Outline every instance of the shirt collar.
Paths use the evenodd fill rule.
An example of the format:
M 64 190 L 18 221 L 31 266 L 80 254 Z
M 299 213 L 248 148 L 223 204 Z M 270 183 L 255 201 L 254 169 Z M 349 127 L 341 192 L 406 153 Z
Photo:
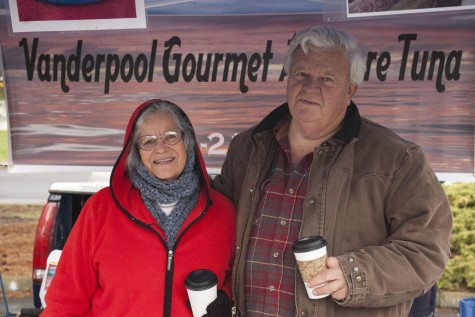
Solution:
M 347 109 L 346 113 L 339 130 L 333 135 L 331 139 L 347 144 L 354 138 L 358 138 L 362 120 L 357 107 L 355 103 L 351 102 Z M 273 130 L 279 140 L 280 129 L 288 129 L 288 126 L 290 118 L 290 114 L 288 104 L 284 103 L 266 116 L 253 130 L 253 134 L 267 130 Z

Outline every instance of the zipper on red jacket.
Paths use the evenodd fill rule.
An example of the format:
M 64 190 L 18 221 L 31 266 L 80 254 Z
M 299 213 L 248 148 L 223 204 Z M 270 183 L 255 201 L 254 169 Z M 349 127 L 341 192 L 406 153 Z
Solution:
M 173 277 L 173 257 L 174 253 L 173 250 L 168 250 L 167 263 L 166 267 L 165 288 L 164 310 L 164 317 L 171 316 L 172 291 Z
M 173 258 L 173 251 L 171 250 L 168 251 L 167 266 L 167 272 L 170 271 L 171 271 Z
M 174 262 L 173 264 L 174 251 L 177 247 L 181 238 L 188 230 L 193 224 L 203 217 L 203 216 L 207 211 L 210 203 L 209 200 L 201 214 L 188 225 L 183 231 L 181 235 L 177 237 L 175 244 L 173 248 L 168 250 L 168 253 L 166 267 L 165 291 L 164 308 L 164 317 L 171 317 L 172 290 L 173 286 L 173 278 Z M 161 238 L 157 232 L 157 235 Z M 150 229 L 154 231 L 151 227 Z

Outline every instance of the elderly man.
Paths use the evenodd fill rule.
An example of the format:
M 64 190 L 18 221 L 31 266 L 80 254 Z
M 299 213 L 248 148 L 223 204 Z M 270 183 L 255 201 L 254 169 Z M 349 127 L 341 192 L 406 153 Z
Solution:
M 326 26 L 310 28 L 297 34 L 291 41 L 285 67 L 288 76 L 287 89 L 287 102 L 274 110 L 257 125 L 238 135 L 232 140 L 221 174 L 214 181 L 215 188 L 230 197 L 237 207 L 237 247 L 233 274 L 235 310 L 243 316 L 309 316 L 338 317 L 407 316 L 414 298 L 428 290 L 441 275 L 449 257 L 452 216 L 446 196 L 420 147 L 399 137 L 392 131 L 361 116 L 352 99 L 365 73 L 365 59 L 353 36 Z M 331 294 L 323 299 L 310 299 L 297 269 L 291 247 L 297 238 L 319 235 L 326 239 L 328 252 L 327 269 L 310 280 L 314 295 Z

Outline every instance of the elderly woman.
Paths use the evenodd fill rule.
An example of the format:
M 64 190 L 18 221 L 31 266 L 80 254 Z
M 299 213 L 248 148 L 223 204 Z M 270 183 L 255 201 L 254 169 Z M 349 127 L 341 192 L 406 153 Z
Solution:
M 208 306 L 206 316 L 225 316 L 230 314 L 230 272 L 234 251 L 234 208 L 230 201 L 210 188 L 207 174 L 191 123 L 185 113 L 175 104 L 162 100 L 150 100 L 138 107 L 130 119 L 125 136 L 124 146 L 111 173 L 110 187 L 99 191 L 88 200 L 77 221 L 65 246 L 54 279 L 46 294 L 46 307 L 41 316 L 192 316 L 184 282 L 187 275 L 197 269 L 208 269 L 214 272 L 218 278 L 218 298 Z

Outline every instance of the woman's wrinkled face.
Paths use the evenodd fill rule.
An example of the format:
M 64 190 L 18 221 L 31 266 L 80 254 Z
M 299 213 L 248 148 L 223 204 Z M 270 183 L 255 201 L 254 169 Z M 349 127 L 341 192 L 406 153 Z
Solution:
M 140 157 L 142 162 L 145 167 L 151 174 L 159 179 L 168 181 L 177 179 L 184 169 L 187 158 L 186 150 L 183 138 L 177 143 L 172 145 L 164 143 L 161 137 L 165 132 L 172 130 L 178 130 L 178 127 L 170 113 L 164 111 L 163 113 L 151 114 L 144 120 L 139 137 L 154 135 L 158 137 L 156 146 L 150 150 L 144 150 L 139 148 Z

